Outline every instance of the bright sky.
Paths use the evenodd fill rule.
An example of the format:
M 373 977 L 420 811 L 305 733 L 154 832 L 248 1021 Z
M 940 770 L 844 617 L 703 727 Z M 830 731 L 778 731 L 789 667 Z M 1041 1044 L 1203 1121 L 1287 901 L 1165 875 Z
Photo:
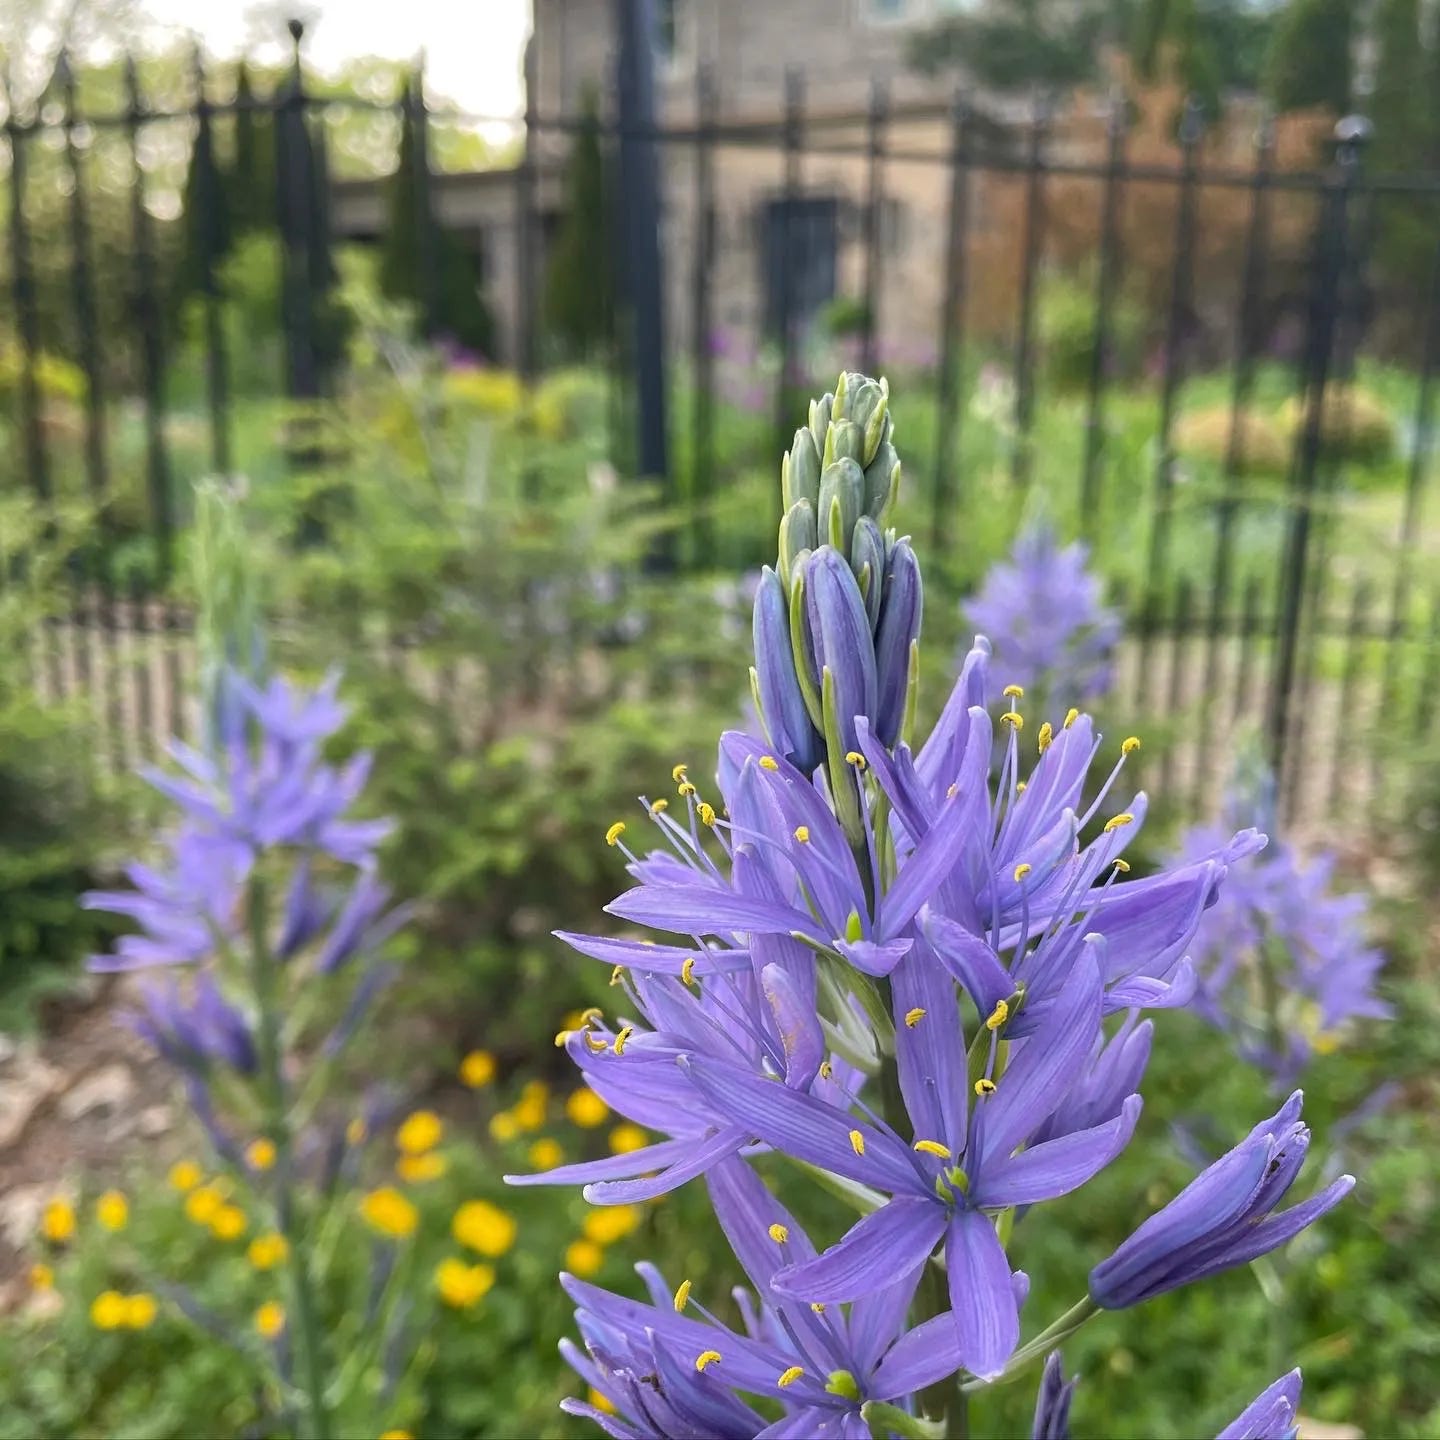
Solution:
M 308 19 L 304 55 L 321 72 L 364 54 L 408 59 L 423 47 L 427 54 L 427 75 L 433 88 L 471 113 L 506 117 L 522 109 L 521 76 L 523 46 L 530 27 L 530 0 L 301 0 L 291 8 L 279 0 L 257 5 L 240 0 L 141 0 L 141 8 L 160 32 L 196 33 L 212 54 L 226 57 L 247 48 L 256 54 L 277 36 L 285 43 L 284 16 L 296 10 Z

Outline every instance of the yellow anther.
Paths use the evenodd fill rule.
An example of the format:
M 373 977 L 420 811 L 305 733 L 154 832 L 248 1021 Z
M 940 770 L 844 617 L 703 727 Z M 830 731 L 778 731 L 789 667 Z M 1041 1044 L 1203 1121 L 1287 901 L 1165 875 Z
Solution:
M 684 780 L 688 772 L 688 766 L 682 763 L 675 765 L 672 769 L 672 780 L 678 783 Z
M 942 1143 L 934 1140 L 923 1139 L 914 1142 L 913 1148 L 918 1152 L 926 1153 L 947 1160 L 951 1158 L 951 1150 Z
M 946 794 L 947 799 L 954 797 L 958 789 L 958 783 L 951 783 L 947 789 Z
M 777 771 L 779 767 L 778 761 L 772 756 L 767 754 L 760 757 L 759 762 L 760 767 L 769 771 Z
M 804 1376 L 804 1369 L 799 1366 L 792 1366 L 784 1371 L 777 1379 L 777 1384 L 782 1388 L 788 1387 Z
M 1129 873 L 1131 868 L 1128 862 L 1118 857 L 1112 863 L 1113 867 L 1120 873 L 1125 874 Z
M 768 1234 L 775 1243 L 784 1245 L 788 1240 L 789 1236 L 788 1228 L 779 1222 L 774 1222 L 768 1228 Z
M 587 1049 L 594 1054 L 603 1053 L 608 1047 L 608 1043 L 604 1037 L 598 1036 L 587 1030 L 582 1033 Z
M 623 979 L 625 972 L 625 967 L 622 965 L 617 965 L 613 968 L 609 983 L 612 987 L 620 985 Z
M 927 1012 L 923 1007 L 914 1007 L 906 1012 L 904 1018 L 904 1022 L 907 1028 L 914 1029 L 925 1016 Z
M 696 962 L 695 957 L 687 957 L 682 964 L 681 973 L 682 982 L 687 985 L 692 984 L 694 979 L 694 970 Z
M 996 1003 L 995 1007 L 985 1021 L 986 1028 L 992 1031 L 997 1030 L 1008 1020 L 1010 1012 L 1009 1002 L 1003 999 Z
M 628 1025 L 622 1027 L 615 1037 L 613 1044 L 613 1051 L 618 1056 L 622 1056 L 629 1040 L 634 1032 L 633 1027 Z
M 620 837 L 625 831 L 627 827 L 624 821 L 617 821 L 608 828 L 605 835 L 607 845 L 614 846 L 618 843 Z
M 695 785 L 687 781 L 682 781 L 678 787 L 678 794 L 682 797 L 687 797 L 692 796 L 697 793 Z
M 1121 746 L 1122 754 L 1128 755 L 1141 748 L 1142 743 L 1139 737 L 1135 736 L 1130 736 L 1123 741 Z
M 658 815 L 664 813 L 668 808 L 668 800 L 662 797 L 655 800 L 651 803 L 649 808 L 652 815 Z
M 701 822 L 708 826 L 714 826 L 716 819 L 716 813 L 712 805 L 706 802 L 700 802 L 697 807 L 697 815 Z
M 845 757 L 846 763 L 862 771 L 867 768 L 867 761 L 863 754 L 853 750 L 846 753 Z
M 1023 687 L 1017 684 L 1012 683 L 1004 688 L 1002 695 L 1006 698 L 1017 699 L 1023 699 L 1025 692 Z
M 827 1060 L 821 1062 L 819 1069 L 820 1076 L 828 1080 L 832 1078 L 833 1074 L 833 1065 Z
M 597 1023 L 603 1018 L 603 1011 L 598 1007 L 591 1006 L 581 1011 L 578 1017 L 579 1022 L 582 1026 L 586 1026 Z
M 994 1081 L 984 1078 L 975 1081 L 974 1090 L 976 1095 L 983 1098 L 993 1095 L 996 1091 L 997 1087 Z
M 698 1355 L 695 1361 L 695 1367 L 697 1371 L 703 1373 L 709 1365 L 720 1363 L 722 1359 L 720 1352 L 713 1350 L 707 1350 Z
M 811 1302 L 810 1309 L 817 1315 L 825 1313 L 826 1305 L 822 1302 Z
M 556 1048 L 563 1048 L 571 1037 L 574 1032 L 567 1029 L 562 1029 L 555 1035 L 554 1044 Z
M 1024 719 L 1018 712 L 1012 711 L 1006 711 L 1000 718 L 1002 723 L 1010 726 L 1017 731 L 1023 729 Z
M 810 839 L 810 831 L 808 826 L 802 825 L 796 827 L 793 833 L 794 839 L 801 844 L 809 843 Z
M 1013 876 L 1015 882 L 1021 882 L 1028 874 L 1032 872 L 1033 866 L 1026 862 L 1021 862 L 1014 867 Z
M 865 1142 L 863 1134 L 858 1130 L 851 1130 L 849 1133 L 849 1139 L 854 1153 L 858 1156 L 863 1156 L 865 1149 Z
M 1073 707 L 1068 710 L 1063 723 L 1063 727 L 1068 730 L 1079 716 L 1079 710 Z
M 1016 786 L 1016 790 L 1017 794 L 1024 793 L 1027 787 L 1027 781 L 1019 781 Z
M 676 1313 L 683 1312 L 689 1299 L 692 1283 L 689 1279 L 684 1279 L 676 1289 L 673 1299 L 673 1307 Z
M 1047 721 L 1040 726 L 1037 737 L 1038 751 L 1043 755 L 1053 741 L 1053 725 Z
M 1108 820 L 1103 827 L 1106 834 L 1110 833 L 1133 822 L 1134 818 L 1133 814 L 1129 812 L 1121 812 Z

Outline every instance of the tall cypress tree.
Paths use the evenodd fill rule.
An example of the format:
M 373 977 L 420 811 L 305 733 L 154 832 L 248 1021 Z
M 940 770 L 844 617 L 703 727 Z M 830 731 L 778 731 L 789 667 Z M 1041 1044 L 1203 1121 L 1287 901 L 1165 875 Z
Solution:
M 1351 95 L 1353 50 L 1356 29 L 1355 0 L 1291 0 L 1275 30 L 1268 62 L 1267 89 L 1279 111 L 1324 107 L 1340 114 L 1348 110 Z
M 543 297 L 543 318 L 548 331 L 567 352 L 582 358 L 593 353 L 608 337 L 612 281 L 605 209 L 606 168 L 601 144 L 597 96 L 592 89 L 585 94 L 582 127 L 578 132 L 568 160 L 565 179 L 565 208 L 561 228 L 548 264 Z

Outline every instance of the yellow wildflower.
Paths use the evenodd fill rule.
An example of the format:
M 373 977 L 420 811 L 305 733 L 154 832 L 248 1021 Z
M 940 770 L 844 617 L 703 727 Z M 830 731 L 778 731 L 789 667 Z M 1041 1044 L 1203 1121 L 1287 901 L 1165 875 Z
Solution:
M 548 1086 L 542 1081 L 530 1081 L 522 1090 L 521 1097 L 512 1110 L 515 1122 L 522 1131 L 534 1131 L 542 1128 L 546 1119 L 549 1094 Z
M 123 1327 L 128 1321 L 128 1305 L 125 1297 L 115 1290 L 107 1290 L 98 1295 L 91 1304 L 89 1313 L 91 1321 L 96 1328 L 108 1331 Z
M 462 1059 L 459 1069 L 459 1077 L 464 1085 L 473 1089 L 481 1088 L 491 1083 L 495 1076 L 497 1068 L 495 1057 L 487 1051 L 477 1050 L 469 1053 Z
M 41 1226 L 44 1238 L 54 1243 L 62 1243 L 68 1240 L 74 1235 L 76 1228 L 76 1219 L 74 1210 L 68 1201 L 57 1197 L 49 1201 L 44 1208 L 42 1215 Z
M 217 1239 L 228 1241 L 240 1238 L 248 1227 L 248 1219 L 243 1210 L 232 1204 L 222 1204 L 215 1212 L 208 1223 L 212 1233 Z
M 283 1262 L 288 1257 L 288 1243 L 282 1234 L 270 1232 L 256 1236 L 247 1247 L 247 1259 L 251 1266 L 258 1271 L 268 1271 Z
M 405 1154 L 418 1155 L 433 1149 L 443 1137 L 443 1123 L 434 1112 L 427 1110 L 418 1110 L 409 1115 L 399 1128 L 396 1135 L 396 1144 Z
M 588 1391 L 588 1401 L 596 1409 L 609 1414 L 617 1413 L 616 1406 L 607 1396 L 592 1386 Z
M 217 1213 L 224 1205 L 224 1197 L 214 1185 L 204 1185 L 192 1190 L 186 1198 L 184 1209 L 187 1218 L 198 1225 L 209 1225 Z
M 603 1266 L 604 1254 L 602 1247 L 590 1240 L 581 1238 L 572 1242 L 565 1251 L 564 1261 L 565 1269 L 581 1278 L 590 1278 L 597 1274 Z
M 32 1265 L 29 1272 L 29 1281 L 33 1289 L 47 1291 L 54 1288 L 55 1281 L 54 1270 L 49 1264 L 39 1262 Z
M 627 1122 L 616 1126 L 609 1134 L 609 1144 L 612 1152 L 619 1154 L 628 1153 L 643 1148 L 650 1143 L 647 1135 L 638 1125 Z
M 407 1197 L 393 1187 L 385 1186 L 368 1193 L 361 1201 L 361 1215 L 371 1227 L 390 1238 L 401 1239 L 411 1236 L 417 1227 L 419 1218 L 417 1209 Z
M 515 1139 L 519 1133 L 519 1125 L 514 1115 L 508 1111 L 501 1111 L 492 1117 L 489 1123 L 489 1132 L 493 1139 L 502 1143 L 506 1143 Z
M 588 1213 L 583 1224 L 583 1231 L 586 1238 L 600 1245 L 611 1244 L 634 1231 L 641 1222 L 642 1213 L 638 1206 L 631 1205 L 597 1207 Z
M 456 1257 L 448 1257 L 437 1266 L 434 1276 L 436 1287 L 444 1303 L 456 1309 L 470 1309 L 485 1296 L 494 1284 L 495 1274 L 490 1266 L 483 1264 L 469 1264 Z
M 553 1137 L 541 1137 L 531 1144 L 527 1153 L 530 1164 L 538 1170 L 547 1170 L 557 1166 L 563 1161 L 563 1149 Z
M 246 1160 L 251 1169 L 260 1172 L 269 1171 L 276 1161 L 276 1148 L 273 1142 L 267 1138 L 261 1137 L 251 1142 L 245 1153 Z
M 588 1129 L 598 1127 L 608 1118 L 610 1111 L 605 1101 L 594 1091 L 588 1088 L 582 1088 L 571 1093 L 566 1102 L 566 1113 L 571 1122 L 581 1128 Z
M 412 1433 L 403 1429 L 393 1428 L 381 1433 L 378 1440 L 414 1440 Z
M 445 1157 L 433 1151 L 421 1154 L 404 1154 L 399 1157 L 396 1164 L 396 1170 L 401 1179 L 411 1183 L 421 1183 L 439 1178 L 445 1174 L 448 1164 Z
M 99 1197 L 96 1204 L 96 1219 L 103 1228 L 112 1232 L 117 1232 L 124 1229 L 128 1221 L 128 1203 L 124 1195 L 116 1190 L 108 1190 Z
M 125 1301 L 125 1323 L 130 1329 L 141 1330 L 147 1329 L 156 1320 L 158 1309 L 154 1295 L 142 1292 L 127 1297 Z
M 255 1311 L 254 1318 L 255 1330 L 266 1339 L 275 1339 L 284 1329 L 286 1318 L 284 1307 L 277 1301 L 272 1300 L 264 1303 Z
M 202 1183 L 204 1177 L 201 1167 L 192 1160 L 181 1160 L 172 1165 L 168 1174 L 169 1186 L 179 1192 L 188 1193 Z
M 452 1218 L 452 1234 L 459 1243 L 491 1258 L 502 1256 L 513 1246 L 516 1236 L 517 1226 L 512 1216 L 487 1201 L 475 1200 L 461 1204 Z

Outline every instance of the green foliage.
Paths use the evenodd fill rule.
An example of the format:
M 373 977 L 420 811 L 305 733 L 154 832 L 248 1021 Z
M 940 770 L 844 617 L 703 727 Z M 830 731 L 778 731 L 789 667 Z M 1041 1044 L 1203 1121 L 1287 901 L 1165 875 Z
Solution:
M 597 97 L 592 88 L 584 96 L 581 128 L 577 133 L 566 164 L 564 217 L 548 263 L 543 299 L 544 323 L 565 354 L 581 358 L 593 355 L 609 336 L 613 303 L 613 284 L 605 200 L 606 168 L 601 145 Z
M 1049 271 L 1043 276 L 1039 295 L 1038 326 L 1046 382 L 1062 392 L 1074 393 L 1089 385 L 1095 353 L 1095 285 L 1083 277 Z M 1140 368 L 1146 324 L 1143 308 L 1123 293 L 1115 298 L 1109 310 L 1109 333 L 1105 361 L 1107 382 L 1134 378 Z
M 1277 11 L 1240 0 L 1141 0 L 1135 10 L 1131 39 L 1131 55 L 1138 76 L 1147 82 L 1158 81 L 1167 67 L 1184 90 L 1200 100 L 1208 117 L 1218 116 L 1227 89 L 1258 89 Z
M 1382 463 L 1394 453 L 1397 427 L 1391 410 L 1380 396 L 1360 385 L 1337 384 L 1327 388 L 1320 415 L 1321 442 L 1328 455 L 1370 466 Z M 1281 409 L 1277 420 L 1288 435 L 1296 436 L 1306 423 L 1307 406 L 1297 397 L 1291 397 Z
M 1343 114 L 1350 104 L 1352 81 L 1352 58 L 1356 20 L 1354 0 L 1290 0 L 1276 25 L 1267 64 L 1266 88 L 1278 111 L 1319 107 Z
M 1246 407 L 1236 418 L 1228 401 L 1199 408 L 1181 417 L 1173 431 L 1173 445 L 1178 454 L 1216 466 L 1226 466 L 1230 454 L 1232 427 L 1235 429 L 1236 474 L 1282 474 L 1290 462 L 1292 447 L 1285 428 L 1256 408 Z
M 914 35 L 907 48 L 907 59 L 913 68 L 929 73 L 959 65 L 980 84 L 1004 91 L 1024 91 L 1037 86 L 1062 92 L 1093 79 L 1098 67 L 1098 41 L 1106 32 L 1112 7 L 1106 0 L 1092 0 L 1073 6 L 1057 7 L 1040 0 L 989 0 L 972 14 L 956 15 Z
M 863 298 L 845 295 L 840 295 L 831 300 L 823 309 L 818 318 L 820 332 L 833 339 L 846 338 L 862 334 L 867 322 L 868 310 Z

